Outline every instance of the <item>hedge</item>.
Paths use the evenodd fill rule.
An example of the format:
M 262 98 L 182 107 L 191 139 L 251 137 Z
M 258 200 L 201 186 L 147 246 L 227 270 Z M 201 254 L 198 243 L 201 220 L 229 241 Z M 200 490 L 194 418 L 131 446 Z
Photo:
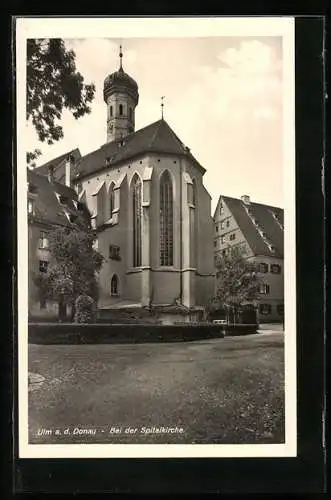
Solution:
M 179 342 L 217 338 L 223 338 L 227 335 L 239 335 L 256 333 L 257 329 L 257 325 L 224 325 L 202 324 L 170 325 L 154 325 L 148 324 L 144 325 L 122 324 L 80 324 L 64 323 L 60 324 L 50 323 L 29 323 L 29 343 L 40 344 L 100 344 L 123 343 L 166 342 Z

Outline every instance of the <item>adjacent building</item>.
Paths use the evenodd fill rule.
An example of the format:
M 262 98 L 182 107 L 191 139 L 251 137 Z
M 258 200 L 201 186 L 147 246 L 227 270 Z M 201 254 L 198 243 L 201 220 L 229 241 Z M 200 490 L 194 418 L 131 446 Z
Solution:
M 243 196 L 239 199 L 221 195 L 218 201 L 214 216 L 214 259 L 223 257 L 233 246 L 240 246 L 243 250 L 248 259 L 256 263 L 261 283 L 259 291 L 258 318 L 260 322 L 283 322 L 284 314 L 284 216 L 283 209 L 258 203 L 252 202 L 249 196 Z
M 78 201 L 87 205 L 92 217 L 92 224 L 97 233 L 97 247 L 105 259 L 99 278 L 100 291 L 99 310 L 105 312 L 122 307 L 156 307 L 171 319 L 172 313 L 181 314 L 183 320 L 194 320 L 200 318 L 208 301 L 214 293 L 213 221 L 211 214 L 211 198 L 203 183 L 204 169 L 163 118 L 141 129 L 135 132 L 135 113 L 139 100 L 138 86 L 134 79 L 123 71 L 121 52 L 119 70 L 106 77 L 103 89 L 104 101 L 107 108 L 106 143 L 96 150 L 82 157 L 77 149 L 34 170 L 38 173 L 47 176 L 50 169 L 55 179 L 60 183 L 75 190 Z
M 30 317 L 49 317 L 58 315 L 58 304 L 54 302 L 45 300 L 40 294 L 35 282 L 35 278 L 48 272 L 51 258 L 48 243 L 48 233 L 57 227 L 73 225 L 78 216 L 83 215 L 87 223 L 89 223 L 89 215 L 85 206 L 78 201 L 77 193 L 69 187 L 55 181 L 50 167 L 48 176 L 39 174 L 27 168 L 27 191 L 28 233 L 28 276 L 29 298 L 28 308 Z M 62 160 L 59 158 L 54 160 L 54 170 Z

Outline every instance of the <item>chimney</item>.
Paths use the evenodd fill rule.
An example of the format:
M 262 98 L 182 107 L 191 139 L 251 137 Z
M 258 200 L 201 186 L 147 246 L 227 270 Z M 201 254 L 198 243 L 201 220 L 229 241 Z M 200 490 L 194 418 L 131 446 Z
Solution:
M 250 203 L 250 197 L 247 195 L 243 195 L 242 197 L 241 195 L 241 200 L 245 205 L 249 205 Z
M 69 154 L 66 159 L 65 168 L 65 185 L 69 187 L 71 187 L 71 167 L 74 159 L 72 155 L 70 154 Z
M 54 167 L 55 166 L 51 165 L 48 168 L 48 181 L 51 183 L 55 182 L 54 181 Z

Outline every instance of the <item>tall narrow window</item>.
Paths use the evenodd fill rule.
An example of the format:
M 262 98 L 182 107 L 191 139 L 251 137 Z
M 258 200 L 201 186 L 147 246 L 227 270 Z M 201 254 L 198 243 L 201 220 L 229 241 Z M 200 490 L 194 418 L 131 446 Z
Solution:
M 161 266 L 173 266 L 173 195 L 172 184 L 170 174 L 166 171 L 162 176 L 160 182 L 160 262 Z
M 114 204 L 114 184 L 112 183 L 109 188 L 109 217 L 112 218 L 112 213 L 115 207 Z
M 123 115 L 123 106 L 121 103 L 119 106 L 119 114 L 122 115 Z
M 119 282 L 118 278 L 116 274 L 115 273 L 112 277 L 111 282 L 111 294 L 112 296 L 116 296 L 119 295 Z
M 110 117 L 114 116 L 113 115 L 113 106 L 110 106 Z
M 43 231 L 40 232 L 39 241 L 39 249 L 47 249 L 48 247 L 48 241 L 47 234 Z
M 142 254 L 142 187 L 140 178 L 136 175 L 133 182 L 133 195 L 132 199 L 133 205 L 133 266 L 136 267 L 141 266 Z

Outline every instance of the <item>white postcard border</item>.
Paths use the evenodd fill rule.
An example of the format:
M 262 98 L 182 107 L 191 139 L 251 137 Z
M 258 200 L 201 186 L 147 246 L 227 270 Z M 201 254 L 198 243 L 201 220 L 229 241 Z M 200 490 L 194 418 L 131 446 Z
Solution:
M 17 221 L 18 261 L 17 270 L 18 292 L 18 388 L 19 458 L 127 458 L 252 457 L 295 457 L 297 453 L 296 372 L 296 254 L 295 227 L 295 140 L 294 17 L 198 18 L 90 18 L 60 18 L 52 17 L 46 18 L 18 17 L 16 21 L 16 75 L 17 109 Z M 26 152 L 29 148 L 25 145 L 26 117 L 26 38 L 58 37 L 63 38 L 108 38 L 110 32 L 113 38 L 140 37 L 267 36 L 281 36 L 283 40 L 283 111 L 284 121 L 283 134 L 284 170 L 283 177 L 285 200 L 284 206 L 285 234 L 284 246 L 285 250 L 284 268 L 285 298 L 285 444 L 236 444 L 232 445 L 212 444 L 205 445 L 147 444 L 103 444 L 37 445 L 28 443 L 28 256 L 27 248 L 28 230 L 26 213 L 27 201 Z

